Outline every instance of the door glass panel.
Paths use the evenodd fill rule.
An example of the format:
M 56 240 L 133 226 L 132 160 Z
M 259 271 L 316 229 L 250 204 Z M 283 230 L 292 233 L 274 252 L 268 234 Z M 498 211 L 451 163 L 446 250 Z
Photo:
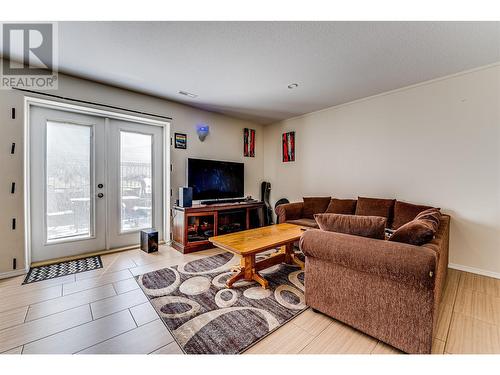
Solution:
M 92 225 L 91 189 L 92 185 L 91 158 L 92 143 L 91 138 L 92 128 L 87 126 L 47 121 L 46 163 L 46 224 L 47 240 L 53 240 L 77 236 L 88 237 L 92 234 Z
M 122 232 L 152 227 L 152 136 L 138 133 L 122 131 L 120 133 L 120 155 L 121 173 L 120 182 L 121 228 Z

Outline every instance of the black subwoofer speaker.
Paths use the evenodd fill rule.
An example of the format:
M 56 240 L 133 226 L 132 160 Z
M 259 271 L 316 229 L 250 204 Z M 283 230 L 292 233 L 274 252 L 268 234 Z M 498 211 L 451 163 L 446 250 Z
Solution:
M 146 230 L 141 230 L 141 250 L 142 250 L 148 253 L 154 252 L 158 251 L 158 233 L 159 232 L 154 229 L 144 229 Z

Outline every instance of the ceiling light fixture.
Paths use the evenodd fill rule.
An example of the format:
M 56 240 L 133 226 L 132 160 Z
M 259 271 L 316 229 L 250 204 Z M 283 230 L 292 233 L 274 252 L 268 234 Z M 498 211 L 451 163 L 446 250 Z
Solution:
M 198 95 L 185 91 L 179 91 L 178 93 L 182 95 L 187 96 L 191 98 L 195 98 L 199 96 Z
M 296 83 L 292 83 L 287 86 L 289 89 L 293 89 L 299 86 L 298 85 L 297 83 Z

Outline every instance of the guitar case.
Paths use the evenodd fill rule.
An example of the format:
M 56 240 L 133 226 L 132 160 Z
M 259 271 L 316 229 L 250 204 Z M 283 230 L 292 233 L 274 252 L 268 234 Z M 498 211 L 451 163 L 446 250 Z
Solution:
M 270 182 L 263 181 L 261 185 L 261 199 L 264 204 L 265 204 L 264 211 L 264 221 L 265 225 L 267 225 L 274 224 L 273 216 L 273 212 L 272 208 L 270 204 L 270 196 L 271 186 Z

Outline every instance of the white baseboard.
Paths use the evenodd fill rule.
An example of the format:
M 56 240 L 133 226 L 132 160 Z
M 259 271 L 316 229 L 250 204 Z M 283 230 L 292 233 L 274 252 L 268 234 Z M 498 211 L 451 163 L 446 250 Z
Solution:
M 10 271 L 8 272 L 0 273 L 0 279 L 3 279 L 17 276 L 27 274 L 27 270 L 23 269 L 19 269 L 19 270 Z
M 461 265 L 459 264 L 449 263 L 447 267 L 458 270 L 476 274 L 489 277 L 500 279 L 500 273 L 485 270 L 473 267 Z

